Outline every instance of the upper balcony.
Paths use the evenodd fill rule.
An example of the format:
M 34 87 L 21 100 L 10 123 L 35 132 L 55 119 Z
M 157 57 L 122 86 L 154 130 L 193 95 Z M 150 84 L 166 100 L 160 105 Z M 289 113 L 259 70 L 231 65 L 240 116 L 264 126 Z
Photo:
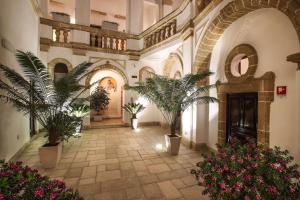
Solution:
M 183 40 L 192 34 L 193 34 L 193 19 L 196 17 L 193 15 L 194 5 L 192 0 L 184 0 L 178 8 L 164 17 L 156 23 L 139 34 L 132 34 L 124 32 L 110 30 L 95 26 L 87 26 L 62 22 L 60 21 L 44 18 L 40 18 L 40 42 L 42 51 L 47 51 L 51 46 L 71 48 L 77 50 L 76 52 L 92 51 L 117 54 L 129 55 L 138 57 L 146 52 L 169 43 L 175 40 Z

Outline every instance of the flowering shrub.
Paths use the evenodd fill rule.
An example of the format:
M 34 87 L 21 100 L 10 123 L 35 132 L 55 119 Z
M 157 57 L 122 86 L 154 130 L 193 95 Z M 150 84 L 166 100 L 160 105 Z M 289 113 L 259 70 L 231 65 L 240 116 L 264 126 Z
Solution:
M 72 189 L 67 189 L 64 182 L 57 180 L 49 180 L 49 177 L 39 175 L 37 170 L 34 170 L 27 166 L 23 167 L 21 162 L 11 163 L 5 163 L 4 161 L 0 161 L 0 200 L 49 200 L 82 200 L 78 193 L 73 191 Z
M 200 185 L 204 185 L 205 188 L 202 194 L 208 194 L 212 200 L 300 200 L 300 174 L 298 170 L 298 165 L 292 164 L 293 158 L 290 156 L 288 151 L 281 151 L 279 147 L 273 148 L 275 149 L 258 147 L 250 144 L 244 145 L 233 144 L 218 147 L 218 151 L 217 154 L 210 157 L 205 157 L 204 161 L 197 163 L 197 169 L 194 169 L 190 172 L 195 175 Z

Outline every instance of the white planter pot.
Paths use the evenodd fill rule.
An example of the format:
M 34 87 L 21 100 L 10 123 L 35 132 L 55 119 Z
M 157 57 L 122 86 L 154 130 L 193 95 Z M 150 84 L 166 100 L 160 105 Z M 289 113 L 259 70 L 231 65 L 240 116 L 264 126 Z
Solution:
M 41 163 L 44 168 L 53 168 L 56 166 L 60 159 L 62 152 L 62 141 L 55 146 L 47 146 L 47 144 L 39 148 L 39 152 L 40 160 Z
M 93 117 L 94 121 L 98 122 L 96 121 L 102 121 L 103 120 L 103 116 L 101 115 L 96 115 Z
M 166 145 L 168 153 L 170 153 L 172 155 L 178 155 L 180 147 L 181 140 L 181 136 L 177 135 L 174 137 L 169 136 L 171 135 L 165 135 Z
M 138 125 L 138 119 L 136 118 L 131 118 L 131 125 L 132 129 L 137 129 Z

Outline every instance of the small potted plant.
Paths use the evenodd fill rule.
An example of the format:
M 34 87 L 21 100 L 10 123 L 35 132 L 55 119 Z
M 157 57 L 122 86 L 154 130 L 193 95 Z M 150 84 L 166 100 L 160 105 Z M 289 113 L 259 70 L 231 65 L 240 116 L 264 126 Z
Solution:
M 185 75 L 182 79 L 172 79 L 154 74 L 144 82 L 137 82 L 137 86 L 132 86 L 126 85 L 125 88 L 131 90 L 135 91 L 156 105 L 163 115 L 169 126 L 170 132 L 165 135 L 166 144 L 168 151 L 171 155 L 177 155 L 180 147 L 181 137 L 178 133 L 176 129 L 178 123 L 180 123 L 179 121 L 181 113 L 194 103 L 204 103 L 217 102 L 217 99 L 213 97 L 202 95 L 204 93 L 208 92 L 210 88 L 215 87 L 215 84 L 206 86 L 199 86 L 199 82 L 205 80 L 209 76 L 213 74 L 209 71 L 205 71 L 194 74 L 189 74 Z
M 131 114 L 131 125 L 132 129 L 137 129 L 138 125 L 138 123 L 137 114 L 145 109 L 145 108 L 142 104 L 138 103 L 134 103 L 133 102 L 129 103 L 125 105 L 124 105 L 123 109 L 129 113 Z
M 79 119 L 80 123 L 78 127 L 76 129 L 76 133 L 80 133 L 82 129 L 83 119 L 86 115 L 90 113 L 90 106 L 89 106 L 85 104 L 76 103 L 71 105 L 70 106 L 70 112 L 71 116 L 74 116 Z
M 279 147 L 269 148 L 257 146 L 253 143 L 242 145 L 238 143 L 235 143 L 218 146 L 218 153 L 205 157 L 204 160 L 197 164 L 197 168 L 192 170 L 191 172 L 197 179 L 199 181 L 199 185 L 204 186 L 203 195 L 209 195 L 211 200 L 217 200 L 221 199 L 226 200 L 269 200 L 274 199 L 295 200 L 300 198 L 300 179 L 299 166 L 293 163 L 293 157 L 290 156 L 288 151 L 282 151 Z
M 21 162 L 13 162 L 7 163 L 0 160 L 0 200 L 11 199 L 34 200 L 32 199 L 47 200 L 60 200 L 64 199 L 73 200 L 84 200 L 80 196 L 78 192 L 66 187 L 65 183 L 59 180 L 51 179 L 51 181 L 49 177 L 40 175 L 37 170 L 31 168 L 27 166 L 23 166 Z
M 108 96 L 109 93 L 102 87 L 99 87 L 91 94 L 90 99 L 90 105 L 92 109 L 96 111 L 96 115 L 93 117 L 94 121 L 100 121 L 104 118 L 103 117 L 100 112 L 108 108 L 109 102 L 110 102 L 110 98 Z
M 77 100 L 82 93 L 88 89 L 78 83 L 85 76 L 88 69 L 91 64 L 85 62 L 76 66 L 67 74 L 62 78 L 56 82 L 52 80 L 47 68 L 42 62 L 41 60 L 29 52 L 16 51 L 16 57 L 23 73 L 21 74 L 6 66 L 0 64 L 0 70 L 7 80 L 0 79 L 0 98 L 5 99 L 8 103 L 12 103 L 19 111 L 29 114 L 38 121 L 40 125 L 44 127 L 46 131 L 47 142 L 43 146 L 39 148 L 40 161 L 45 168 L 50 168 L 55 167 L 60 158 L 62 150 L 62 141 L 67 140 L 75 134 L 76 128 L 80 122 L 77 117 L 72 116 L 71 117 L 67 111 L 72 103 Z

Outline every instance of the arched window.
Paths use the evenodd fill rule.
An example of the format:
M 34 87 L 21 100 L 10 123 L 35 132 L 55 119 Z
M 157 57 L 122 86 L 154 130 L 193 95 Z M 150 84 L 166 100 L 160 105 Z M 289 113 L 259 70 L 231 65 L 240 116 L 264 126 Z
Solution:
M 62 63 L 57 63 L 54 67 L 54 82 L 58 81 L 60 79 L 65 76 L 68 72 L 68 68 L 66 64 Z

